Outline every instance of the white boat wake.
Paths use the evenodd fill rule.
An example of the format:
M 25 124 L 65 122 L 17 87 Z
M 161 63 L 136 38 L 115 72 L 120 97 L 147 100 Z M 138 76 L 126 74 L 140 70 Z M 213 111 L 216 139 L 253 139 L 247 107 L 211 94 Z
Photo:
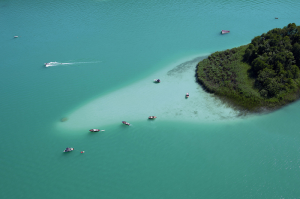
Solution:
M 44 64 L 46 68 L 47 67 L 57 66 L 64 65 L 71 65 L 82 64 L 95 63 L 99 63 L 99 61 L 95 62 L 76 62 L 70 63 L 56 62 L 49 62 Z

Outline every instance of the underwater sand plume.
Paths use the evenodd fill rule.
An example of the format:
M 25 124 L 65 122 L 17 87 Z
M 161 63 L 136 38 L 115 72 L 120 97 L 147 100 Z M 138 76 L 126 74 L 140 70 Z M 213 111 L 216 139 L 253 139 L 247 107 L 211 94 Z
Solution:
M 68 119 L 69 118 L 65 117 L 61 119 L 61 122 L 64 122 L 68 120 Z
M 173 64 L 161 71 L 131 85 L 114 91 L 106 95 L 100 97 L 92 101 L 69 114 L 69 119 L 68 123 L 61 124 L 61 127 L 72 129 L 86 129 L 91 126 L 106 125 L 120 122 L 125 118 L 129 121 L 136 121 L 145 118 L 145 113 L 154 113 L 159 116 L 160 120 L 175 120 L 194 122 L 204 122 L 237 118 L 238 112 L 222 104 L 219 99 L 214 99 L 212 95 L 204 91 L 195 81 L 194 75 L 196 66 L 199 60 L 205 57 L 199 57 L 199 58 L 181 62 L 180 64 Z M 158 88 L 156 84 L 151 84 L 148 79 L 159 76 L 165 81 Z M 186 93 L 187 89 L 190 93 L 194 96 L 187 101 L 182 95 Z M 196 111 L 202 114 L 195 114 Z M 159 101 L 157 97 L 159 95 Z

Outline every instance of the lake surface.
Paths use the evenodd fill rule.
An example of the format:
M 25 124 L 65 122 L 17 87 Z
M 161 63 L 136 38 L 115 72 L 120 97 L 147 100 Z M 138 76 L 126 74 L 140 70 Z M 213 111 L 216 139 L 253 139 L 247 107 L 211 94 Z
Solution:
M 202 1 L 160 1 L 156 0 L 140 1 L 93 0 L 87 1 L 71 0 L 38 2 L 38 1 L 5 0 L 0 2 L 0 49 L 1 71 L 0 75 L 1 89 L 1 134 L 0 199 L 65 198 L 145 199 L 162 198 L 240 198 L 300 198 L 299 184 L 300 170 L 300 122 L 300 101 L 295 102 L 277 111 L 268 114 L 244 116 L 202 89 L 194 80 L 196 64 L 211 53 L 247 44 L 256 36 L 275 28 L 282 28 L 290 23 L 300 24 L 300 1 L 224 0 Z M 90 133 L 90 128 L 106 129 L 102 132 Z M 65 147 L 75 147 L 73 152 L 63 153 Z M 220 35 L 221 29 L 230 30 L 230 34 Z M 161 84 L 154 84 L 153 79 L 161 78 Z M 149 115 L 156 115 L 157 119 L 148 121 Z M 55 62 L 49 68 L 43 65 L 47 62 Z M 131 126 L 122 125 L 123 120 L 130 122 Z M 187 92 L 191 93 L 188 100 L 184 97 Z

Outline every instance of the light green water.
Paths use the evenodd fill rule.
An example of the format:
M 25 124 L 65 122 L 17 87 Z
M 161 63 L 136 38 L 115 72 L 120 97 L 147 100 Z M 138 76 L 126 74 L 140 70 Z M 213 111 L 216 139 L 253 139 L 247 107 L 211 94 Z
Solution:
M 1 131 L 0 198 L 132 198 L 299 198 L 300 193 L 298 189 L 300 164 L 299 159 L 299 101 L 272 113 L 240 117 L 238 112 L 223 104 L 211 95 L 206 93 L 195 83 L 194 72 L 196 63 L 209 53 L 234 47 L 249 43 L 253 37 L 274 28 L 281 28 L 289 23 L 300 24 L 298 13 L 300 5 L 297 1 L 184 1 L 87 1 L 42 1 L 0 1 L 0 22 L 3 28 L 0 33 L 1 87 Z M 106 129 L 103 133 L 88 133 L 90 128 Z M 45 62 L 63 63 L 47 68 L 43 66 Z M 75 151 L 68 153 L 61 152 L 67 147 L 74 147 Z M 229 29 L 231 34 L 219 35 L 222 29 Z M 149 114 L 159 117 L 154 121 L 147 121 Z M 121 124 L 122 119 L 133 124 L 129 127 Z M 159 85 L 152 82 L 157 78 L 163 80 Z M 183 98 L 186 92 L 190 93 L 190 99 Z M 59 122 L 64 117 L 69 119 L 65 122 Z

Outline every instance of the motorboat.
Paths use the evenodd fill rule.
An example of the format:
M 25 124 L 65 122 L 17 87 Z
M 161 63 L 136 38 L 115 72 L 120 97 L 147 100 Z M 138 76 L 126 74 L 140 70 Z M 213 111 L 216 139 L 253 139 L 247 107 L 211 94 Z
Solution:
M 231 31 L 226 30 L 222 30 L 221 33 L 222 34 L 226 34 L 230 32 Z
M 58 65 L 60 63 L 56 62 L 47 62 L 49 63 L 44 63 L 45 67 L 54 66 Z M 60 64 L 62 64 L 61 62 Z
M 14 36 L 14 38 L 18 38 L 18 36 Z
M 186 93 L 186 98 L 190 97 L 189 96 L 189 93 Z
M 154 119 L 158 117 L 155 116 L 149 116 L 148 119 Z
M 99 132 L 101 130 L 97 129 L 91 129 L 88 131 L 93 132 Z
M 62 152 L 70 152 L 74 150 L 74 148 L 67 148 Z
M 161 80 L 159 79 L 154 79 L 155 84 L 156 83 L 160 83 Z
M 127 121 L 122 121 L 122 123 L 129 126 L 131 124 L 127 122 L 125 122 Z

